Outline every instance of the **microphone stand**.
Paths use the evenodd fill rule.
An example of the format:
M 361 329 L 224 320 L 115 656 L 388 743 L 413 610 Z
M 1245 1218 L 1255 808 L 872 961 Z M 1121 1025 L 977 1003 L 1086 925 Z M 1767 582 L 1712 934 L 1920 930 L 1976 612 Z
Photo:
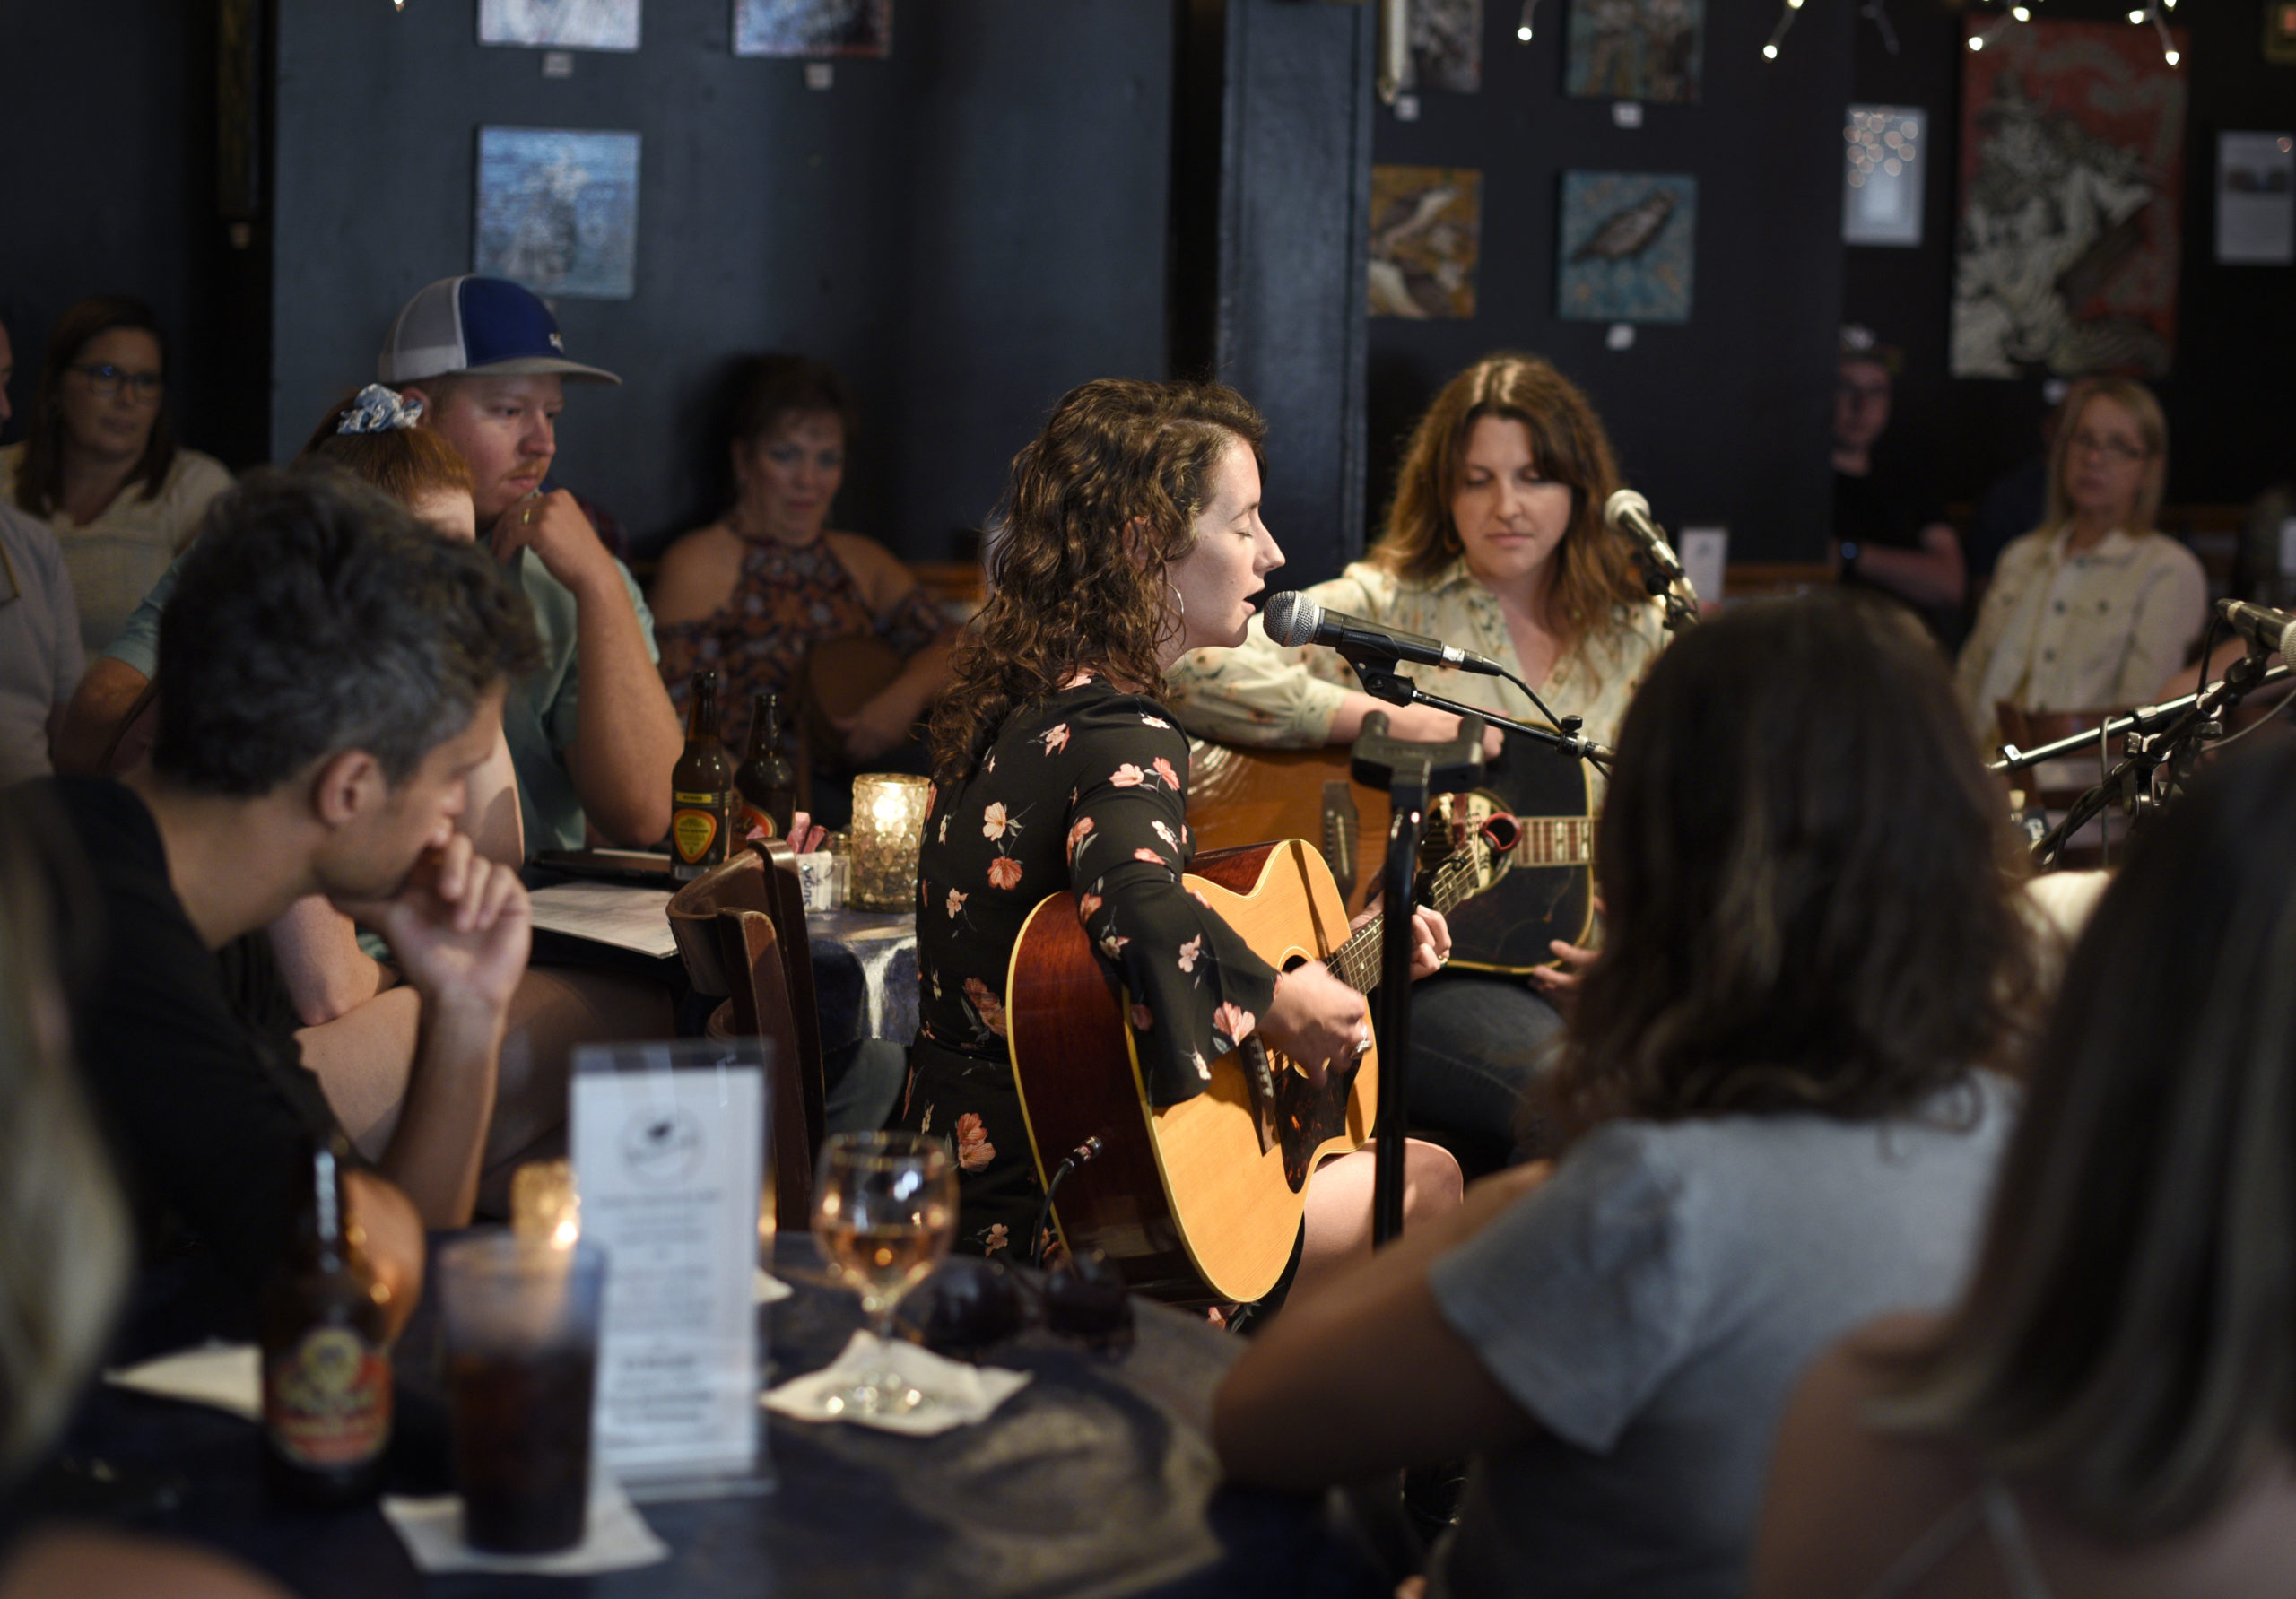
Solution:
M 2118 800 L 2126 802 L 2133 827 L 2167 797 L 2160 786 L 2160 771 L 2166 766 L 2170 789 L 2179 788 L 2189 777 L 2204 740 L 2222 737 L 2221 717 L 2254 690 L 2290 676 L 2290 665 L 2263 666 L 2268 651 L 2252 646 L 2250 652 L 2228 667 L 2222 678 L 2196 692 L 2107 720 L 2096 732 L 2076 734 L 2027 752 L 2007 743 L 1989 769 L 2009 773 L 2074 753 L 2118 735 L 2124 739 L 2122 758 L 2099 783 L 2080 795 L 2063 820 L 2031 846 L 2035 862 L 2045 867 L 2055 861 L 2066 841 Z
M 1382 957 L 1377 1028 L 1381 1055 L 1375 1117 L 1374 1247 L 1395 1239 L 1402 1232 L 1407 1107 L 1413 873 L 1426 812 L 1433 795 L 1473 788 L 1483 775 L 1483 713 L 1464 708 L 1459 734 L 1447 743 L 1424 743 L 1390 737 L 1385 713 L 1370 712 L 1351 752 L 1353 780 L 1388 792 L 1391 805 L 1390 828 L 1383 872 Z
M 1678 564 L 1672 569 L 1654 552 L 1637 540 L 1630 540 L 1630 547 L 1648 594 L 1663 601 L 1665 613 L 1664 625 L 1669 632 L 1679 635 L 1697 626 L 1701 619 L 1694 588 Z
M 1587 760 L 1607 776 L 1614 755 L 1609 748 L 1580 735 L 1581 717 L 1554 717 L 1529 687 L 1510 674 L 1507 675 L 1554 723 L 1551 727 L 1531 724 L 1423 691 L 1396 671 L 1397 658 L 1362 648 L 1343 646 L 1335 650 L 1350 664 L 1365 692 L 1373 697 L 1398 706 L 1422 704 L 1465 717 L 1473 717 L 1551 747 L 1556 753 Z

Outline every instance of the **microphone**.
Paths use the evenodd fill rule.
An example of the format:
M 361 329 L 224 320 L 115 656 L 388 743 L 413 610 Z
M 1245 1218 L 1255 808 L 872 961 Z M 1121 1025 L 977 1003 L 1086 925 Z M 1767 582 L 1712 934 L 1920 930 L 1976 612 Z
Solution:
M 1446 645 L 1436 639 L 1388 629 L 1364 620 L 1329 611 L 1296 591 L 1283 591 L 1268 597 L 1263 610 L 1264 625 L 1270 639 L 1286 647 L 1319 644 L 1368 653 L 1386 658 L 1447 667 L 1489 675 L 1504 675 L 1503 669 L 1489 657 Z
M 2296 613 L 2228 599 L 2218 602 L 2217 608 L 2221 617 L 2238 635 L 2267 650 L 2282 654 L 2296 664 Z
M 1603 510 L 1605 523 L 1613 531 L 1632 541 L 1670 582 L 1683 580 L 1685 574 L 1677 557 L 1652 517 L 1647 498 L 1633 490 L 1622 488 L 1610 496 Z

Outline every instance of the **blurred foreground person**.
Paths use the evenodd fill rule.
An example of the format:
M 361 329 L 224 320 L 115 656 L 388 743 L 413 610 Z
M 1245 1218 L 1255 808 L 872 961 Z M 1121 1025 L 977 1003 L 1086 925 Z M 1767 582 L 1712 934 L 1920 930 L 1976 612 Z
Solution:
M 1359 1482 L 1382 1470 L 1474 1456 L 1457 1526 L 1432 1558 L 1431 1587 L 1458 1595 L 1729 1595 L 1741 1591 L 1775 1421 L 1799 1370 L 1827 1341 L 1886 1308 L 1944 1303 L 1961 1283 L 2012 1108 L 2013 1091 L 1987 1068 L 2013 1041 L 2032 959 L 1998 786 L 1976 761 L 1935 650 L 1912 618 L 1881 601 L 1834 595 L 1745 606 L 1675 642 L 1627 712 L 1596 850 L 1610 910 L 1609 942 L 1587 975 L 1550 1104 L 1563 1155 L 1478 1184 L 1459 1210 L 1284 1309 L 1233 1369 L 1215 1398 L 1214 1440 L 1231 1476 L 1291 1489 Z
M 281 1599 L 278 1589 L 216 1557 L 179 1546 L 81 1528 L 30 1523 L 11 1506 L 24 1477 L 48 1450 L 103 1348 L 133 1258 L 128 1215 L 71 1064 L 69 1008 L 55 956 L 87 956 L 87 939 L 59 926 L 56 887 L 87 888 L 74 853 L 35 805 L 14 795 L 0 802 L 0 1599 Z
M 1961 1304 L 1941 1315 L 1892 1318 L 1859 1333 L 1822 1357 L 1802 1383 L 1779 1437 L 1752 1591 L 1766 1599 L 1857 1596 L 2242 1599 L 2289 1593 L 2296 1569 L 2296 813 L 2287 804 L 2296 751 L 2283 747 L 2233 759 L 2138 839 L 2074 954 L 2030 1076 L 2026 1117 L 2005 1160 L 1981 1260 Z

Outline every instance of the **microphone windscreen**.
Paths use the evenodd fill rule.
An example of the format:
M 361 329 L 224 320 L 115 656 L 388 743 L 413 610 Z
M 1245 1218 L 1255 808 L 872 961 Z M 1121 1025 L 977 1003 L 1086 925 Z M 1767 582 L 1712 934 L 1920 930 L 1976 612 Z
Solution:
M 1622 488 L 1608 498 L 1604 509 L 1605 522 L 1613 530 L 1620 530 L 1623 519 L 1629 512 L 1638 512 L 1647 519 L 1650 515 L 1650 508 L 1646 497 L 1632 489 Z
M 1312 643 L 1323 620 L 1323 607 L 1296 591 L 1283 591 L 1269 596 L 1263 608 L 1263 624 L 1269 639 L 1279 646 L 1292 647 Z

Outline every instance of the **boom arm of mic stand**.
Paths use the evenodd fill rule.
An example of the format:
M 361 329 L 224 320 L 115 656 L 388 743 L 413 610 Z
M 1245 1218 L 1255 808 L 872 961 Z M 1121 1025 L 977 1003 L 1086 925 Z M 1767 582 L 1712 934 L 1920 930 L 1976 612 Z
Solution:
M 1365 691 L 1373 697 L 1396 705 L 1422 704 L 1463 717 L 1480 717 L 1484 722 L 1550 746 L 1558 753 L 1586 760 L 1607 775 L 1614 756 L 1609 748 L 1578 734 L 1528 723 L 1423 691 L 1410 680 L 1395 671 L 1396 661 L 1343 649 L 1340 653 L 1348 659 Z
M 2022 750 L 2012 744 L 2001 746 L 2002 757 L 1988 764 L 1988 769 L 2005 773 L 2023 770 L 2040 763 L 2080 753 L 2099 743 L 2133 732 L 2150 732 L 2161 727 L 2197 705 L 2205 694 L 2221 690 L 2231 675 L 2229 668 L 2226 679 L 2185 696 L 2152 706 L 2142 707 L 2123 717 L 2108 719 L 2100 728 L 2072 734 L 2031 750 Z M 2269 669 L 2253 682 L 2240 686 L 2239 695 L 2290 677 L 2292 669 L 2285 663 Z M 2223 709 L 2227 701 L 2220 699 L 2209 710 Z

